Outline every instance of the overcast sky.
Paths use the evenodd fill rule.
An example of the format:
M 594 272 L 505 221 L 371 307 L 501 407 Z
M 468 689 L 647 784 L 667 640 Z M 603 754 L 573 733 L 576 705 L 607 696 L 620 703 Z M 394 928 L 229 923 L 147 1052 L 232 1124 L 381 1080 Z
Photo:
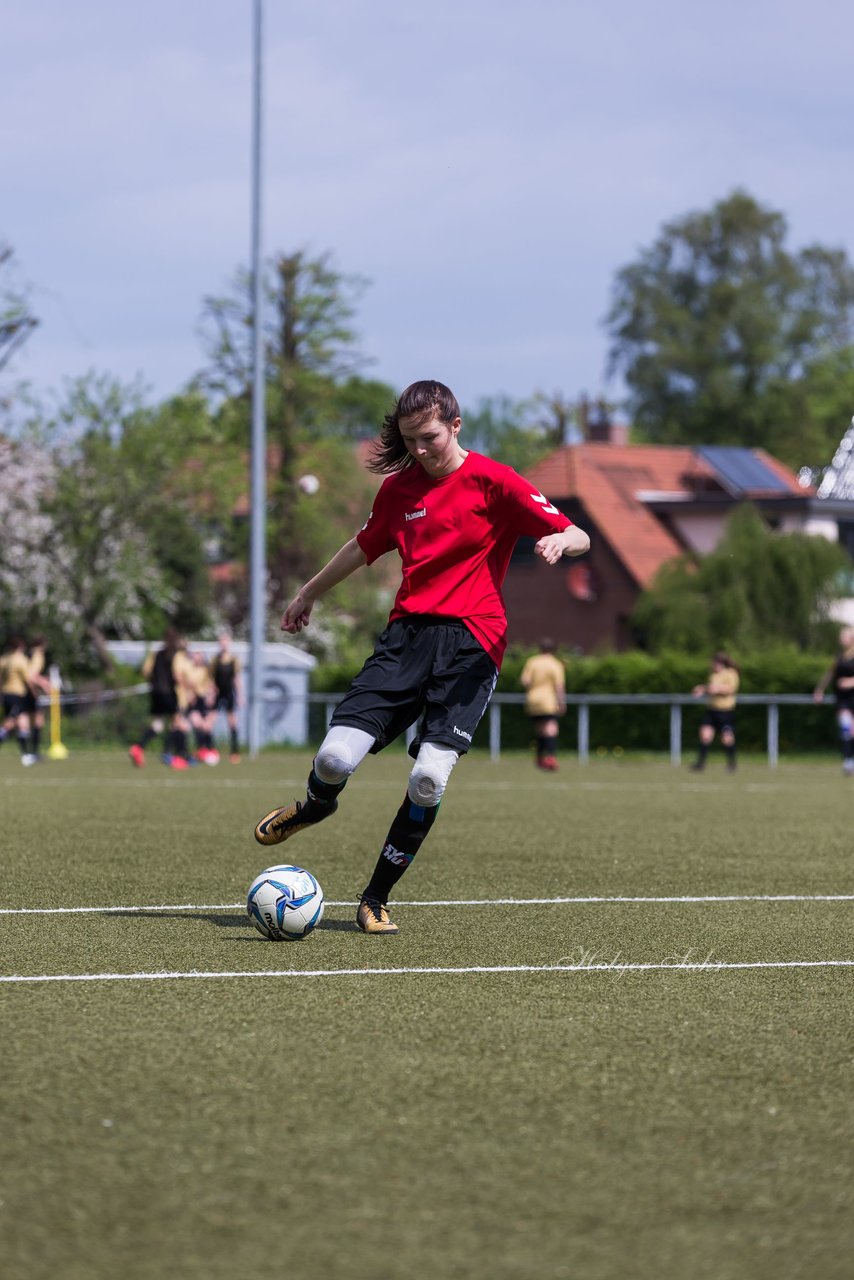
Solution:
M 739 185 L 789 218 L 791 248 L 815 241 L 854 253 L 854 164 L 852 160 L 854 7 L 835 0 L 723 0 L 702 7 L 679 0 L 405 0 L 265 0 L 265 108 L 263 232 L 265 250 L 331 251 L 336 268 L 371 280 L 357 314 L 366 371 L 400 388 L 418 377 L 441 378 L 471 408 L 482 395 L 619 391 L 605 382 L 607 339 L 602 325 L 615 272 L 654 239 L 665 221 L 711 204 Z M 143 380 L 157 399 L 178 390 L 204 362 L 197 333 L 202 297 L 222 289 L 250 247 L 251 0 L 28 0 L 0 0 L 0 238 L 12 243 L 42 324 L 13 367 L 42 392 L 90 369 Z

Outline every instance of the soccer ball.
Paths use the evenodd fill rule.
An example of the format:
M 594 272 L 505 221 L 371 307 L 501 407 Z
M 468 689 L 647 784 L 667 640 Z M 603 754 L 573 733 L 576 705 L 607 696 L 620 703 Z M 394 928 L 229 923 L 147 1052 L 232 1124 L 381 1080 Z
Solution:
M 255 878 L 249 888 L 247 896 L 247 912 L 252 922 L 261 934 L 269 940 L 299 940 L 311 933 L 321 919 L 324 911 L 324 897 L 320 885 L 311 873 L 295 865 L 278 865 L 266 869 Z

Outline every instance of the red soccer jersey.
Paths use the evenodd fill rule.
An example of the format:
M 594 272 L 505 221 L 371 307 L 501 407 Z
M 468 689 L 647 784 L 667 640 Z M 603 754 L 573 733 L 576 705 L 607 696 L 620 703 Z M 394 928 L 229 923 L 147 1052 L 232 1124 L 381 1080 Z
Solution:
M 499 668 L 506 648 L 506 615 L 501 588 L 516 540 L 521 536 L 539 537 L 564 530 L 573 523 L 513 469 L 470 450 L 457 471 L 435 480 L 418 464 L 386 478 L 376 496 L 370 517 L 356 538 L 369 563 L 396 547 L 402 561 L 402 581 L 390 614 L 390 620 L 416 614 L 435 615 L 462 620 Z

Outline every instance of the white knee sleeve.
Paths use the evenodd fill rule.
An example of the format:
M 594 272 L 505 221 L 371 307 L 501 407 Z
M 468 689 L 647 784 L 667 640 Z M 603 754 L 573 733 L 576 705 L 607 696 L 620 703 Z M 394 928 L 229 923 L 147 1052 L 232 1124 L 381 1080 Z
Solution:
M 450 748 L 424 743 L 420 747 L 416 761 L 409 777 L 408 794 L 413 803 L 426 808 L 434 807 L 438 805 L 442 797 L 452 770 L 459 758 L 459 753 Z
M 333 726 L 328 732 L 316 755 L 314 762 L 314 770 L 321 781 L 333 784 L 339 784 L 347 780 L 365 757 L 375 740 L 373 736 L 357 728 L 348 726 Z

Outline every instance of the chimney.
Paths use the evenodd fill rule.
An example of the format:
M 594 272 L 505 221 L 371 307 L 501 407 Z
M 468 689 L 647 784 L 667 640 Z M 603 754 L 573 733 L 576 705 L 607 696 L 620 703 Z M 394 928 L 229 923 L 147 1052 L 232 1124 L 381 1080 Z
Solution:
M 607 404 L 600 399 L 589 413 L 587 424 L 587 439 L 591 442 L 602 443 L 614 445 L 624 445 L 628 444 L 629 429 L 628 424 L 614 422 Z

